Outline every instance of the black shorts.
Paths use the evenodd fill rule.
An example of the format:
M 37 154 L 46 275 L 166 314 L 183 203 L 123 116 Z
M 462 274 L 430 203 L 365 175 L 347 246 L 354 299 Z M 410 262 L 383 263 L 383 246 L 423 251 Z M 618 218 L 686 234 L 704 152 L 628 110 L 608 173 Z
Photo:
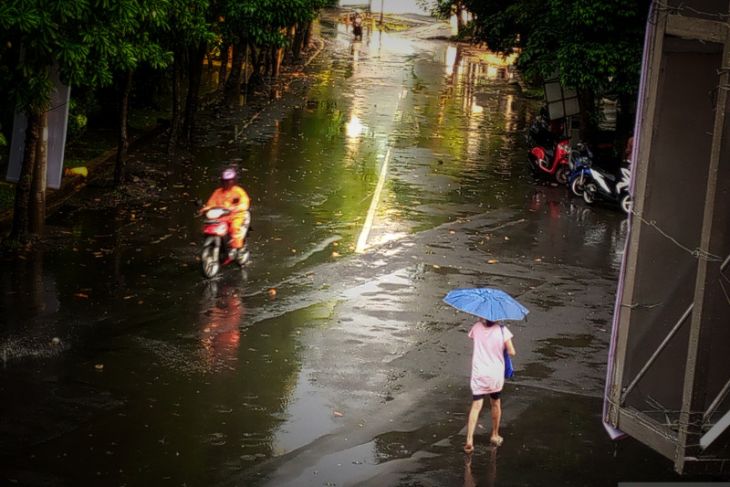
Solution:
M 472 397 L 474 402 L 475 401 L 481 400 L 483 399 L 488 395 L 492 400 L 496 400 L 500 399 L 501 394 L 501 390 L 500 392 L 497 392 L 488 394 L 474 395 Z

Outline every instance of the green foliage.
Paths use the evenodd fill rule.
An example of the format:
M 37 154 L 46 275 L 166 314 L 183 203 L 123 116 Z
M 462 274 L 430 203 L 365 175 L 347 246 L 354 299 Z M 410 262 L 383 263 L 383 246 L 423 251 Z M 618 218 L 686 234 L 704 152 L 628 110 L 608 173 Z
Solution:
M 306 24 L 315 18 L 319 10 L 328 4 L 328 0 L 224 0 L 222 10 L 226 31 L 231 35 L 240 39 L 247 39 L 259 46 L 284 46 L 286 39 L 284 29 L 299 24 Z
M 85 133 L 88 121 L 87 112 L 87 106 L 84 104 L 78 103 L 76 99 L 72 98 L 69 104 L 69 112 L 67 132 L 67 138 L 71 140 L 75 139 Z
M 434 17 L 442 19 L 448 19 L 451 15 L 455 6 L 462 3 L 460 0 L 417 0 L 416 3 L 422 8 L 430 12 L 430 14 Z
M 541 79 L 559 72 L 565 84 L 598 94 L 634 94 L 638 87 L 643 37 L 649 0 L 617 0 L 610 2 L 602 0 L 495 0 L 488 2 L 477 0 L 465 0 L 466 7 L 476 14 L 477 22 L 475 33 L 476 40 L 485 41 L 493 50 L 508 53 L 518 48 L 520 53 L 518 64 L 528 78 Z
M 161 66 L 169 62 L 169 56 L 153 39 L 155 31 L 166 29 L 168 0 L 6 0 L 0 7 L 0 66 L 0 88 L 7 92 L 17 107 L 23 110 L 44 108 L 47 104 L 50 90 L 49 70 L 52 64 L 57 65 L 63 81 L 74 86 L 96 87 L 110 85 L 115 72 L 132 69 L 142 62 L 147 62 L 154 66 Z M 14 66 L 11 61 L 18 60 Z

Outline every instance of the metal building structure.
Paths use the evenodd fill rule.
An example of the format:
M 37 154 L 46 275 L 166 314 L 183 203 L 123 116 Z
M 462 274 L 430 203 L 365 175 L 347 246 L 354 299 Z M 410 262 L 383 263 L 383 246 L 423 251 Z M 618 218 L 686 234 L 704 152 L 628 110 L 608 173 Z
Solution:
M 730 120 L 728 116 L 730 83 L 730 2 L 726 0 L 655 0 L 649 17 L 634 152 L 634 206 L 617 295 L 603 419 L 612 435 L 627 433 L 673 461 L 676 471 L 730 472 Z

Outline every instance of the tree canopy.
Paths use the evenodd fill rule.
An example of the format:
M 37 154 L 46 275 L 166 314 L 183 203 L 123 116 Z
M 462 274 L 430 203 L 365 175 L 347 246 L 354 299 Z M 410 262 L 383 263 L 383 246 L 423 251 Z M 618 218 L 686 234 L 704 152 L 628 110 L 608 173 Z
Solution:
M 518 66 L 527 78 L 536 81 L 559 73 L 564 84 L 574 86 L 580 90 L 601 94 L 635 94 L 638 86 L 643 39 L 650 0 L 615 0 L 610 2 L 599 0 L 424 0 L 431 4 L 432 10 L 442 14 L 463 7 L 473 14 L 472 41 L 484 42 L 494 51 L 506 53 L 518 52 Z

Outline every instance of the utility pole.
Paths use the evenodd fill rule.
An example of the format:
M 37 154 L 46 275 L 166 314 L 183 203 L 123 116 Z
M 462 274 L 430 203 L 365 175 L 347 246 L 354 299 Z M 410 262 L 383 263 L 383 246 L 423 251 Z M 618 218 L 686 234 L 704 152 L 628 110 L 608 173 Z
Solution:
M 385 0 L 381 0 L 381 7 L 379 23 L 382 29 L 383 21 L 384 1 Z

